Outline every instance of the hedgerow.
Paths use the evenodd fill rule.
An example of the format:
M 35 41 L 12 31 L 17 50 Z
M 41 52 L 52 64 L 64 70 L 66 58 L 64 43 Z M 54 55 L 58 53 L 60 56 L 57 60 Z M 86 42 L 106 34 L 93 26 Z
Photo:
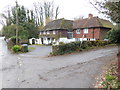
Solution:
M 82 51 L 82 50 L 91 48 L 96 47 L 104 46 L 110 44 L 110 42 L 109 41 L 105 41 L 97 40 L 95 41 L 89 41 L 77 42 L 65 43 L 67 44 L 63 43 L 58 45 L 52 46 L 52 55 L 61 55 L 74 52 L 78 51 Z

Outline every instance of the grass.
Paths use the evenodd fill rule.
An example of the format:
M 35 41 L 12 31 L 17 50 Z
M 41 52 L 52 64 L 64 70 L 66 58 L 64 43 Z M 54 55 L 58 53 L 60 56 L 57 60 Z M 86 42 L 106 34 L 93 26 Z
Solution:
M 28 50 L 34 50 L 36 48 L 34 47 L 28 47 Z

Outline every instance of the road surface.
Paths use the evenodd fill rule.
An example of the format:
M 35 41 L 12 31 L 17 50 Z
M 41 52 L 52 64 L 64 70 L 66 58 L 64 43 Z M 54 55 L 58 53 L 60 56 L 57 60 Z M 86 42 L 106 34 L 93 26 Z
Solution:
M 2 68 L 0 69 L 0 73 L 2 72 L 3 77 L 2 78 L 2 87 L 5 88 L 85 88 L 94 87 L 94 85 L 96 81 L 95 77 L 99 76 L 102 72 L 109 64 L 111 61 L 116 59 L 116 55 L 118 51 L 118 47 L 112 47 L 95 50 L 88 51 L 69 55 L 58 56 L 52 57 L 46 57 L 51 50 L 51 47 L 46 47 L 48 46 L 43 47 L 35 46 L 36 49 L 31 52 L 23 54 L 13 54 L 11 53 L 7 50 L 5 42 L 1 39 L 0 38 L 0 43 L 2 43 L 0 47 L 2 47 L 2 54 L 0 54 L 0 55 L 2 58 Z

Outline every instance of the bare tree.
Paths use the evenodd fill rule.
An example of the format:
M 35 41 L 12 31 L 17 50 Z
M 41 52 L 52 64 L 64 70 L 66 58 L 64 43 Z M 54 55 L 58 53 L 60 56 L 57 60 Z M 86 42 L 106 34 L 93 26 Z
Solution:
M 41 26 L 45 25 L 44 24 L 43 9 L 43 5 L 42 4 L 38 2 L 39 3 L 34 3 L 34 10 L 35 16 L 34 16 L 36 20 L 36 23 Z
M 6 23 L 2 20 L 0 20 L 0 23 L 3 27 L 5 24 Z
M 0 20 L 0 22 L 3 26 L 4 25 L 6 24 L 7 26 L 11 24 L 11 10 L 9 5 L 7 11 L 4 11 L 4 12 L 0 14 L 1 18 L 5 19 L 4 20 Z
M 55 19 L 57 19 L 59 14 L 59 5 L 56 9 L 55 15 Z
M 43 24 L 46 24 L 52 20 L 54 19 L 58 19 L 57 18 L 59 14 L 59 6 L 55 7 L 54 6 L 54 2 L 52 2 L 44 1 L 43 3 L 37 2 L 39 3 L 34 3 L 34 9 L 36 21 L 37 23 L 41 23 L 38 25 L 43 26 L 45 25 Z
M 47 2 L 45 1 L 43 6 L 44 8 L 45 21 L 46 24 L 52 20 L 53 18 L 53 14 L 54 16 L 53 11 L 53 3 L 49 2 Z
M 85 17 L 83 16 L 79 16 L 74 18 L 75 22 L 77 20 L 83 19 Z

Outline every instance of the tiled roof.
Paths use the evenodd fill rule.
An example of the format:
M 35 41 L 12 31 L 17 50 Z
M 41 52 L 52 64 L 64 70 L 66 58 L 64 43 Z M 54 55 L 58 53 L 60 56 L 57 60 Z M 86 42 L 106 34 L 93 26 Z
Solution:
M 98 18 L 99 17 L 89 17 L 91 18 L 81 19 L 77 20 L 73 22 L 73 29 L 82 28 L 86 28 L 97 27 L 101 27 L 112 28 L 113 26 L 113 25 L 110 21 Z

